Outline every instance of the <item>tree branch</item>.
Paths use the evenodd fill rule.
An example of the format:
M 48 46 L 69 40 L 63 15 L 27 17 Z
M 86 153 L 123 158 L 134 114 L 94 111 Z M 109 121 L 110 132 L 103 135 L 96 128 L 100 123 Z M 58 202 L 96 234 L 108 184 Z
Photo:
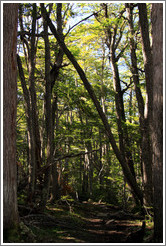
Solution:
M 99 151 L 101 149 L 94 149 L 96 150 L 88 151 L 89 152 L 82 151 L 76 154 L 72 153 L 62 156 L 55 158 L 54 161 L 57 161 L 62 160 L 68 158 L 78 157 L 79 156 L 88 154 Z
M 44 172 L 51 166 L 55 164 L 55 162 L 66 159 L 67 158 L 72 158 L 77 157 L 79 156 L 88 154 L 99 151 L 101 149 L 96 149 L 88 152 L 82 151 L 76 154 L 72 153 L 64 155 L 65 156 L 60 156 L 54 159 L 54 162 L 48 165 L 46 165 L 39 170 L 38 175 Z
M 127 83 L 121 80 L 125 85 L 126 83 L 126 88 L 122 90 L 123 95 L 129 88 L 130 88 L 133 83 L 133 81 L 131 81 L 127 86 Z
M 81 20 L 77 23 L 75 24 L 71 27 L 69 27 L 69 29 L 65 35 L 65 38 L 71 30 L 78 25 L 84 21 L 85 21 L 91 17 L 94 16 L 98 15 L 99 11 L 100 13 L 102 9 L 100 10 L 96 12 L 95 12 L 87 17 Z
M 116 62 L 120 59 L 128 45 L 128 43 L 126 43 L 126 44 L 121 51 L 120 51 L 115 60 L 116 60 Z

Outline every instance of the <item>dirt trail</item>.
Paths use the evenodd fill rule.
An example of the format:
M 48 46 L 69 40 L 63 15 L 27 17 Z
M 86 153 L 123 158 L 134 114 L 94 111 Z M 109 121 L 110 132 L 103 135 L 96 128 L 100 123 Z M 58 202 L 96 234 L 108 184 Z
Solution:
M 141 221 L 142 218 L 129 213 L 124 212 L 118 208 L 113 206 L 102 204 L 96 203 L 78 203 L 72 204 L 63 202 L 65 203 L 54 206 L 48 206 L 46 213 L 38 214 L 29 214 L 22 217 L 23 222 L 34 232 L 36 243 L 122 243 L 127 242 L 130 234 L 134 235 L 134 232 L 141 231 L 142 222 Z M 140 242 L 142 234 L 139 233 L 136 238 L 130 239 L 133 243 Z

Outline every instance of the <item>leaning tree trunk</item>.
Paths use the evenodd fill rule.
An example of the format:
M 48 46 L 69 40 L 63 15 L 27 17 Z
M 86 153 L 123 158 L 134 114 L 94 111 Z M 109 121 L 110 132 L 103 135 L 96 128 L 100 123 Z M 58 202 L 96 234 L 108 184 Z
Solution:
M 48 15 L 43 3 L 41 3 L 41 5 L 44 9 L 44 17 L 47 21 L 49 27 L 52 32 L 56 38 L 59 44 L 68 58 L 72 63 L 80 77 L 83 82 L 85 87 L 89 94 L 103 123 L 105 130 L 105 132 L 110 142 L 115 154 L 121 165 L 123 169 L 124 174 L 128 183 L 133 191 L 140 201 L 142 204 L 142 193 L 126 162 L 126 161 L 121 154 L 116 143 L 115 139 L 113 135 L 109 124 L 106 116 L 103 111 L 97 98 L 91 85 L 87 79 L 87 78 L 83 70 L 79 65 L 77 61 L 73 55 L 69 50 L 64 42 L 60 37 L 58 34 L 56 29 Z
M 4 77 L 3 86 L 3 134 L 4 138 L 3 139 L 3 219 L 4 231 L 14 228 L 18 223 L 17 193 L 16 164 L 16 128 L 17 90 L 17 73 L 16 54 L 17 32 L 17 22 L 18 8 L 18 4 L 14 4 L 4 3 L 3 8 L 3 71 L 3 79 Z
M 153 97 L 153 122 L 152 127 L 153 159 L 153 171 L 154 193 L 154 237 L 155 243 L 163 243 L 163 3 L 157 3 L 152 5 L 152 26 L 153 48 L 152 46 L 153 54 L 153 90 L 154 88 Z

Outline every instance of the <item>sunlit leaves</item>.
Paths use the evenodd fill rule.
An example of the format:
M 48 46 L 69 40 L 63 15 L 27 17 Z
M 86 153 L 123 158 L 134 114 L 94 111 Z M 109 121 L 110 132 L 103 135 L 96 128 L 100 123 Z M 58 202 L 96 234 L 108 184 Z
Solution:
M 131 142 L 131 151 L 135 161 L 139 169 L 140 159 L 139 152 L 140 132 L 138 107 L 132 79 L 130 45 L 129 41 L 132 37 L 135 43 L 140 82 L 139 86 L 143 95 L 145 92 L 145 75 L 143 69 L 142 49 L 138 18 L 138 10 L 136 6 L 134 9 L 134 33 L 130 34 L 123 3 L 107 3 L 108 13 L 108 18 L 106 18 L 102 3 L 62 3 L 63 31 L 65 43 L 84 71 L 105 113 L 115 138 L 117 144 L 119 143 L 119 139 L 117 123 L 117 117 L 115 105 L 115 92 L 113 86 L 113 73 L 110 62 L 111 55 L 110 48 L 114 44 L 116 60 L 116 64 L 119 70 L 125 110 L 126 121 L 122 125 L 128 129 L 128 136 Z M 99 181 L 101 175 L 105 192 L 110 191 L 122 196 L 124 182 L 121 168 L 108 142 L 103 125 L 92 101 L 85 88 L 79 76 L 65 55 L 64 55 L 62 64 L 68 64 L 59 70 L 59 74 L 52 91 L 52 102 L 57 97 L 56 122 L 54 132 L 55 137 L 54 142 L 55 146 L 62 147 L 64 155 L 68 151 L 72 151 L 77 154 L 80 151 L 84 151 L 88 144 L 95 149 L 99 148 L 103 149 L 109 146 L 109 150 L 102 154 L 98 152 L 93 160 L 93 171 L 94 193 L 100 191 L 101 185 Z M 45 127 L 44 123 L 45 111 L 44 113 L 45 93 L 45 49 L 44 40 L 42 35 L 43 27 L 43 19 L 39 18 L 36 32 L 36 52 L 35 83 L 37 99 L 37 108 L 39 120 L 39 126 L 40 130 Z M 18 149 L 20 152 L 27 147 L 27 128 L 23 94 L 20 82 L 18 79 L 18 99 L 17 122 L 17 130 L 18 136 L 17 141 Z M 81 184 L 80 177 L 83 167 L 83 157 L 75 157 L 77 158 L 68 160 L 68 172 L 70 181 L 75 183 L 80 190 Z M 59 44 L 49 29 L 49 37 L 51 61 L 50 69 L 56 61 L 59 51 Z M 25 31 L 31 32 L 30 28 L 32 19 L 32 4 L 22 4 L 23 8 L 23 20 Z M 56 14 L 57 6 L 56 2 L 51 5 L 45 4 L 48 12 L 50 10 L 50 17 L 57 28 L 57 18 Z M 21 56 L 27 87 L 29 87 L 28 81 L 29 77 L 26 55 Z M 64 159 L 61 163 L 62 169 L 66 167 Z M 40 18 L 40 3 L 37 7 Z M 108 30 L 110 35 L 110 41 L 107 36 Z M 26 38 L 30 45 L 29 39 L 27 34 Z M 116 34 L 114 40 L 113 39 L 113 34 Z M 41 130 L 41 135 L 45 136 Z

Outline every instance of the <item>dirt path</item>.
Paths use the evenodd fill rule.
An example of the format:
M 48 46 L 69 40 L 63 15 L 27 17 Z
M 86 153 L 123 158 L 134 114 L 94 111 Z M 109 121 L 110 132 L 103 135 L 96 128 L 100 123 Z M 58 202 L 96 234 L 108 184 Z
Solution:
M 142 222 L 140 216 L 136 216 L 122 211 L 115 207 L 103 204 L 96 203 L 78 203 L 72 204 L 63 202 L 65 203 L 54 206 L 48 206 L 46 212 L 41 214 L 29 214 L 22 217 L 22 221 L 32 230 L 35 237 L 35 241 L 38 243 L 121 243 L 128 242 L 129 235 L 141 231 Z M 137 238 L 132 239 L 133 242 L 140 242 L 141 238 L 141 234 L 138 233 Z

